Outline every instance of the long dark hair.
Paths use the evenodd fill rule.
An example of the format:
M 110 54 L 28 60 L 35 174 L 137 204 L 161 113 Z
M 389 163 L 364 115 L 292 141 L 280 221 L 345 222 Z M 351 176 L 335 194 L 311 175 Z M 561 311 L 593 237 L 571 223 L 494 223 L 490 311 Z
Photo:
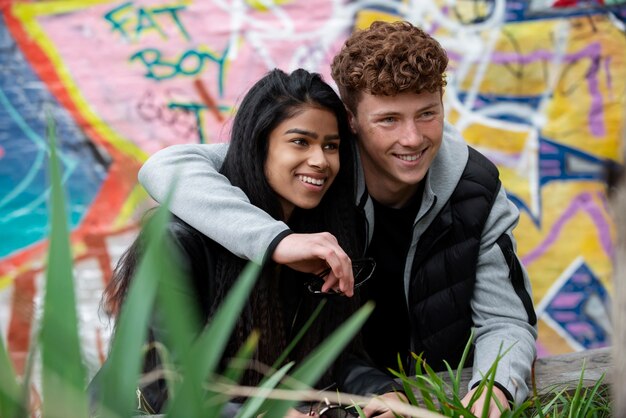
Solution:
M 349 126 L 345 107 L 336 93 L 318 74 L 299 69 L 289 74 L 275 68 L 254 84 L 244 97 L 233 120 L 229 149 L 220 171 L 231 183 L 244 191 L 252 203 L 278 220 L 284 220 L 278 197 L 267 181 L 264 170 L 270 134 L 275 127 L 307 107 L 315 107 L 331 111 L 336 117 L 341 140 L 339 151 L 341 167 L 333 183 L 316 208 L 306 210 L 295 208 L 288 222 L 292 231 L 304 233 L 328 231 L 333 234 L 349 256 L 356 257 L 361 253 L 360 240 L 355 237 L 357 229 L 354 202 L 354 143 Z M 231 337 L 225 356 L 233 355 L 254 329 L 260 330 L 261 337 L 255 357 L 261 364 L 271 365 L 284 350 L 290 337 L 283 314 L 286 290 L 280 283 L 293 283 L 303 279 L 301 274 L 282 267 L 277 278 L 276 267 L 272 262 L 267 262 Z M 358 307 L 358 297 L 336 299 L 326 305 L 321 315 L 294 351 L 291 360 L 300 360 L 344 319 Z M 216 272 L 211 288 L 213 293 L 211 306 L 205 307 L 209 317 L 213 314 L 247 263 L 219 245 L 215 245 Z M 115 313 L 124 297 L 141 251 L 140 236 L 122 257 L 115 270 L 113 279 L 105 291 L 104 304 Z M 299 299 L 298 316 L 306 319 L 321 300 L 303 294 L 286 296 Z M 263 377 L 259 373 L 247 372 L 242 383 L 255 385 Z M 319 384 L 326 383 L 332 378 L 329 371 Z
M 357 241 L 354 202 L 354 144 L 344 105 L 336 93 L 318 74 L 299 69 L 289 74 L 276 69 L 271 71 L 251 88 L 242 101 L 233 123 L 231 141 L 221 171 L 233 184 L 244 191 L 252 203 L 278 220 L 283 220 L 283 213 L 277 195 L 270 186 L 264 172 L 270 134 L 275 127 L 285 120 L 294 116 L 305 107 L 316 107 L 330 111 L 336 116 L 340 138 L 340 169 L 332 185 L 316 208 L 307 210 L 296 208 L 288 221 L 289 227 L 296 232 L 315 232 L 328 231 L 334 235 L 344 250 L 353 258 L 361 252 Z M 286 302 L 277 296 L 281 291 L 270 262 L 266 267 L 235 330 L 231 350 L 236 350 L 253 329 L 261 330 L 261 339 L 256 357 L 262 364 L 271 364 L 282 352 L 288 343 L 285 327 L 276 325 L 285 323 L 279 304 Z M 294 352 L 293 359 L 300 360 L 330 332 L 344 318 L 356 309 L 358 298 L 344 299 L 327 303 L 323 312 Z M 225 250 L 218 259 L 217 277 L 218 291 L 217 299 L 221 300 L 241 271 L 246 262 Z M 320 300 L 305 296 L 300 302 L 298 316 L 308 317 Z M 281 275 L 284 281 L 297 281 L 299 274 L 284 268 Z M 247 376 L 253 385 L 260 377 Z

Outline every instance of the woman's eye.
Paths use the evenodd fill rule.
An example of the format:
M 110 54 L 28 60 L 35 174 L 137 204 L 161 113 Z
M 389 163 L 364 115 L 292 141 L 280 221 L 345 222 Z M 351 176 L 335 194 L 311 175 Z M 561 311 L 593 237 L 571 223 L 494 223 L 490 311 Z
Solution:
M 339 148 L 339 143 L 327 143 L 326 145 L 325 143 L 324 149 L 329 150 L 338 150 Z
M 301 145 L 304 146 L 308 144 L 306 140 L 301 138 L 295 138 L 297 139 L 293 139 L 292 142 L 293 143 L 297 145 Z

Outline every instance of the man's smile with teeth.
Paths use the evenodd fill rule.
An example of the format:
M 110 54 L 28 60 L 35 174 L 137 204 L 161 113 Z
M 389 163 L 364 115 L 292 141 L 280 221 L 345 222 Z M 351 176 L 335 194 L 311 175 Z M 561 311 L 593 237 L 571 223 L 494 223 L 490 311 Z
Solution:
M 318 186 L 322 186 L 325 182 L 326 179 L 316 179 L 308 176 L 298 175 L 298 179 L 303 182 L 313 184 Z
M 415 154 L 406 155 L 408 154 L 395 154 L 396 157 L 402 160 L 407 161 L 416 161 L 422 155 L 424 151 L 420 151 L 422 152 Z

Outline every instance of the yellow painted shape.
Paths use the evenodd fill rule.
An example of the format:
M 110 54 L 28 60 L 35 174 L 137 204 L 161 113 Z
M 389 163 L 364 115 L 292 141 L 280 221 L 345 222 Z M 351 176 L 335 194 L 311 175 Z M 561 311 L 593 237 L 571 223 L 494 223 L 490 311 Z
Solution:
M 624 129 L 624 109 L 626 102 L 624 95 L 616 93 L 626 91 L 626 38 L 606 18 L 596 18 L 594 32 L 588 18 L 561 19 L 520 23 L 503 27 L 494 52 L 521 56 L 520 60 L 529 54 L 544 53 L 548 57 L 533 62 L 525 63 L 489 64 L 479 83 L 478 93 L 511 96 L 540 96 L 546 94 L 545 111 L 546 124 L 543 128 L 542 135 L 601 158 L 609 158 L 622 161 L 622 145 L 620 136 Z M 591 59 L 584 58 L 571 65 L 565 62 L 556 65 L 553 56 L 555 52 L 555 33 L 567 33 L 566 54 L 575 54 L 585 49 L 592 43 L 601 45 L 603 59 L 595 76 L 602 99 L 601 115 L 606 134 L 600 138 L 593 135 L 590 128 L 591 97 L 586 77 L 591 65 Z M 460 84 L 463 90 L 470 90 L 475 82 L 477 64 Z M 605 61 L 609 56 L 610 62 L 605 66 Z
M 479 92 L 483 94 L 505 95 L 509 96 L 518 94 L 526 96 L 537 96 L 545 92 L 547 87 L 546 68 L 544 60 L 539 60 L 532 62 L 512 62 L 504 64 L 498 64 L 490 63 L 483 75 L 479 85 Z M 494 48 L 494 53 L 509 54 L 513 57 L 519 56 L 520 60 L 530 54 L 542 51 L 553 53 L 551 47 L 553 43 L 550 37 L 554 27 L 554 21 L 535 21 L 504 26 Z M 476 69 L 481 63 L 473 65 L 465 79 L 461 81 L 461 89 L 466 90 L 471 89 L 477 76 Z M 491 34 L 483 33 L 481 37 L 486 46 L 488 42 L 487 38 Z M 489 56 L 484 58 L 490 60 Z
M 89 8 L 97 5 L 111 3 L 117 3 L 120 1 L 114 0 L 90 0 L 88 1 L 44 1 L 33 3 L 14 3 L 12 6 L 14 12 L 16 16 L 19 14 L 23 16 L 25 15 L 31 18 L 41 15 L 51 15 L 69 13 L 80 10 Z
M 392 22 L 396 21 L 403 20 L 401 16 L 394 14 L 383 12 L 379 10 L 369 10 L 365 9 L 358 12 L 355 21 L 355 29 L 364 29 L 369 27 L 373 22 L 378 20 L 388 22 Z
M 141 185 L 137 184 L 133 189 L 124 203 L 119 213 L 112 226 L 113 230 L 124 227 L 132 221 L 139 208 L 143 208 L 147 206 L 150 198 L 146 191 Z
M 554 329 L 545 322 L 540 319 L 537 325 L 538 335 L 538 339 L 543 347 L 552 355 L 565 354 L 575 351 L 562 336 L 557 333 Z
M 605 252 L 600 239 L 598 228 L 591 215 L 582 208 L 562 225 L 556 239 L 545 252 L 531 263 L 526 265 L 533 288 L 533 296 L 536 303 L 540 302 L 548 290 L 577 257 L 581 256 L 597 278 L 601 281 L 610 293 L 612 289 L 612 259 Z M 518 253 L 522 258 L 540 246 L 548 236 L 576 196 L 583 192 L 588 192 L 592 198 L 589 202 L 602 218 L 602 222 L 608 225 L 611 241 L 615 243 L 615 234 L 611 216 L 606 210 L 604 203 L 596 194 L 604 192 L 603 185 L 597 182 L 555 182 L 545 185 L 542 189 L 542 210 L 541 227 L 539 231 L 525 211 L 520 214 L 520 221 L 514 232 L 518 245 Z
M 264 1 L 258 0 L 245 0 L 245 3 L 250 7 L 258 11 L 265 12 L 269 10 L 268 3 L 272 6 L 281 6 L 287 4 L 291 2 L 291 0 L 262 0 Z
M 15 278 L 4 275 L 6 276 L 4 276 L 0 277 L 0 290 L 3 290 L 13 284 Z
M 468 143 L 475 147 L 495 149 L 505 153 L 519 153 L 523 151 L 527 141 L 528 136 L 528 132 L 522 131 L 515 131 L 478 124 L 472 124 L 462 131 L 463 136 Z

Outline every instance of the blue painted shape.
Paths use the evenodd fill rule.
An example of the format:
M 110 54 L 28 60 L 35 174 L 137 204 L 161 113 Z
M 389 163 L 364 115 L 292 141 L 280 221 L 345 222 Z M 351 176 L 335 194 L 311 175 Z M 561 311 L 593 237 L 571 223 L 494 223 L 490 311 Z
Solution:
M 611 14 L 618 19 L 624 21 L 626 18 L 626 2 L 623 0 L 615 0 L 611 2 L 606 1 L 594 0 L 580 0 L 577 5 L 569 7 L 559 7 L 549 6 L 542 8 L 531 9 L 532 2 L 529 0 L 506 0 L 506 22 L 516 22 L 574 17 Z M 494 0 L 487 0 L 488 4 Z
M 606 326 L 610 311 L 608 304 L 608 294 L 603 285 L 586 263 L 582 263 L 563 284 L 559 290 L 548 304 L 545 310 L 545 314 L 549 315 L 551 319 L 557 323 L 568 336 L 587 349 L 599 347 L 608 345 L 610 336 Z M 590 306 L 594 300 L 597 302 L 593 308 Z
M 109 157 L 101 154 L 76 124 L 70 116 L 48 91 L 46 85 L 35 75 L 8 31 L 2 17 L 0 17 L 0 230 L 2 234 L 0 241 L 0 259 L 46 238 L 48 231 L 48 220 L 47 197 L 49 192 L 47 168 L 48 146 L 46 138 L 46 111 L 55 119 L 59 150 L 67 199 L 68 221 L 71 229 L 75 228 L 83 218 L 106 176 Z
M 586 152 L 555 142 L 549 140 L 542 137 L 540 141 L 539 165 L 540 181 L 540 185 L 543 186 L 552 181 L 593 180 L 601 182 L 605 181 L 605 175 L 607 168 L 617 163 L 610 160 L 599 158 Z M 576 169 L 576 164 L 571 163 L 574 159 L 585 162 L 585 169 Z

